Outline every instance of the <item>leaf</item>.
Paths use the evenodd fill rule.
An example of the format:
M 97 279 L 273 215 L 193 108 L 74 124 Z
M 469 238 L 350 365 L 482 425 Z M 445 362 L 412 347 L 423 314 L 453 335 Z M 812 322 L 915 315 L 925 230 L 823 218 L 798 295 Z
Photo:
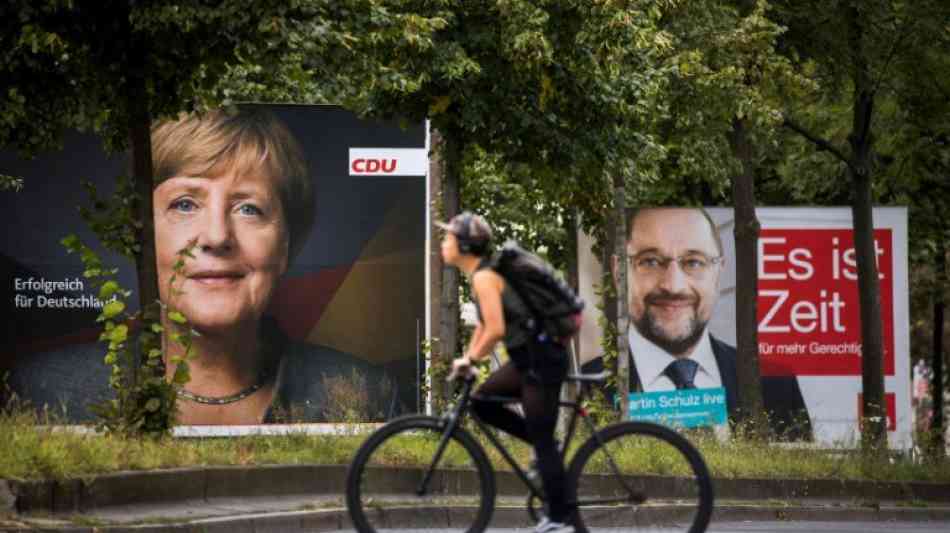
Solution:
M 118 315 L 123 312 L 125 308 L 125 304 L 120 301 L 112 301 L 105 305 L 102 311 L 101 316 L 107 319 L 112 318 Z
M 445 113 L 448 108 L 452 103 L 452 99 L 449 95 L 436 96 L 434 100 L 429 107 L 429 115 L 434 116 L 439 115 Z
M 71 253 L 77 251 L 78 251 L 81 243 L 77 235 L 75 234 L 71 234 L 61 239 L 60 243 Z
M 168 313 L 169 319 L 176 323 L 180 324 L 184 324 L 188 321 L 181 312 L 173 310 Z
M 554 93 L 553 88 L 553 83 L 550 77 L 546 74 L 542 74 L 541 81 L 541 89 L 540 93 L 539 106 L 542 111 L 546 110 L 547 102 Z
M 99 292 L 99 300 L 106 300 L 112 297 L 116 292 L 120 290 L 120 286 L 116 281 L 110 280 L 103 284 Z
M 122 324 L 112 329 L 109 333 L 109 339 L 114 342 L 117 343 L 125 342 L 128 337 L 128 325 Z
M 179 365 L 176 369 L 173 379 L 174 384 L 181 385 L 187 384 L 190 380 L 190 374 L 187 369 L 183 365 Z

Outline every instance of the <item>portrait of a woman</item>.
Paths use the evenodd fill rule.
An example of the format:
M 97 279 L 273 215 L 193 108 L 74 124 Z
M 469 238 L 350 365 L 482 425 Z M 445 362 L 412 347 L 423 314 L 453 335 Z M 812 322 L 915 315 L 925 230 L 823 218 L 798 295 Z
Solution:
M 329 348 L 290 342 L 265 313 L 282 275 L 312 228 L 314 202 L 308 167 L 298 143 L 284 124 L 262 109 L 244 108 L 232 112 L 221 110 L 185 116 L 157 124 L 152 131 L 153 156 L 156 184 L 153 195 L 157 262 L 161 299 L 167 305 L 182 312 L 198 335 L 192 338 L 194 357 L 189 363 L 191 379 L 179 394 L 180 423 L 187 424 L 256 424 L 272 420 L 281 407 L 305 417 L 322 403 L 322 393 L 317 386 L 321 375 L 357 368 L 365 374 L 376 372 L 358 359 Z M 182 279 L 174 284 L 161 282 L 172 278 L 180 250 L 189 249 Z M 166 357 L 181 352 L 181 347 L 166 340 Z M 170 377 L 174 371 L 174 364 L 166 367 Z
M 181 311 L 194 333 L 189 361 L 190 381 L 178 392 L 179 423 L 185 425 L 251 425 L 276 422 L 333 422 L 328 410 L 327 378 L 361 375 L 372 398 L 386 378 L 380 367 L 336 349 L 289 337 L 267 311 L 284 275 L 310 234 L 314 222 L 315 200 L 313 177 L 297 140 L 283 122 L 262 106 L 242 106 L 236 109 L 216 110 L 159 121 L 152 128 L 154 185 L 153 194 L 157 273 L 160 297 L 166 309 Z M 21 361 L 8 378 L 12 391 L 37 405 L 63 410 L 71 421 L 92 421 L 90 405 L 113 395 L 108 386 L 109 367 L 102 363 L 102 344 L 88 343 L 36 354 Z M 168 377 L 175 372 L 174 356 L 183 354 L 184 348 L 167 337 L 162 340 Z M 184 268 L 176 275 L 175 263 L 184 258 Z M 177 326 L 164 319 L 166 332 Z

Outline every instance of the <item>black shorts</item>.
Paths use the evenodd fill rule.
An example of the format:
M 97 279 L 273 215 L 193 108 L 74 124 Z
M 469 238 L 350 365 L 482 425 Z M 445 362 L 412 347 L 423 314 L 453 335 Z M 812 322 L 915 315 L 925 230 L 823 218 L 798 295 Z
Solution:
M 509 356 L 519 371 L 528 379 L 545 384 L 557 384 L 565 380 L 569 367 L 569 362 L 567 349 L 563 344 L 551 341 L 543 342 L 530 341 L 521 346 L 508 349 Z

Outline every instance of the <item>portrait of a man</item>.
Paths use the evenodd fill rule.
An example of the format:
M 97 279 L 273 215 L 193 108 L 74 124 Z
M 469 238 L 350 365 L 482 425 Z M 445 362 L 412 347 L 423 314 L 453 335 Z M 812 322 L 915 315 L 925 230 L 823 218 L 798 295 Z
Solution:
M 724 387 L 730 420 L 735 422 L 738 403 L 738 390 L 736 370 L 736 348 L 711 335 L 708 326 L 718 299 L 720 277 L 726 260 L 718 231 L 707 213 L 700 208 L 645 208 L 629 212 L 625 257 L 611 265 L 616 280 L 620 268 L 626 269 L 630 326 L 627 332 L 627 353 L 621 355 L 629 358 L 630 392 L 650 392 L 689 388 Z M 776 437 L 797 440 L 810 438 L 811 430 L 806 408 L 796 378 L 792 377 L 762 377 L 763 402 Z M 585 372 L 603 369 L 603 359 L 596 358 L 584 365 Z

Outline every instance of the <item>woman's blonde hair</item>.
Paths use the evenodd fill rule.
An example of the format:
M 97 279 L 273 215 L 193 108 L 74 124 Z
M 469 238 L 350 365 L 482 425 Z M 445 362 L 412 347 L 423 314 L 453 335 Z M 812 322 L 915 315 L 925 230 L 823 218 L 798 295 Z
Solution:
M 302 150 L 290 130 L 272 114 L 258 107 L 247 106 L 231 110 L 220 109 L 202 113 L 184 113 L 176 119 L 157 121 L 151 130 L 154 179 L 156 185 L 167 179 L 184 174 L 191 175 L 212 176 L 228 171 L 241 175 L 253 172 L 263 172 L 275 180 L 288 227 L 289 259 L 293 258 L 300 250 L 312 227 L 314 214 L 314 201 L 307 163 Z

